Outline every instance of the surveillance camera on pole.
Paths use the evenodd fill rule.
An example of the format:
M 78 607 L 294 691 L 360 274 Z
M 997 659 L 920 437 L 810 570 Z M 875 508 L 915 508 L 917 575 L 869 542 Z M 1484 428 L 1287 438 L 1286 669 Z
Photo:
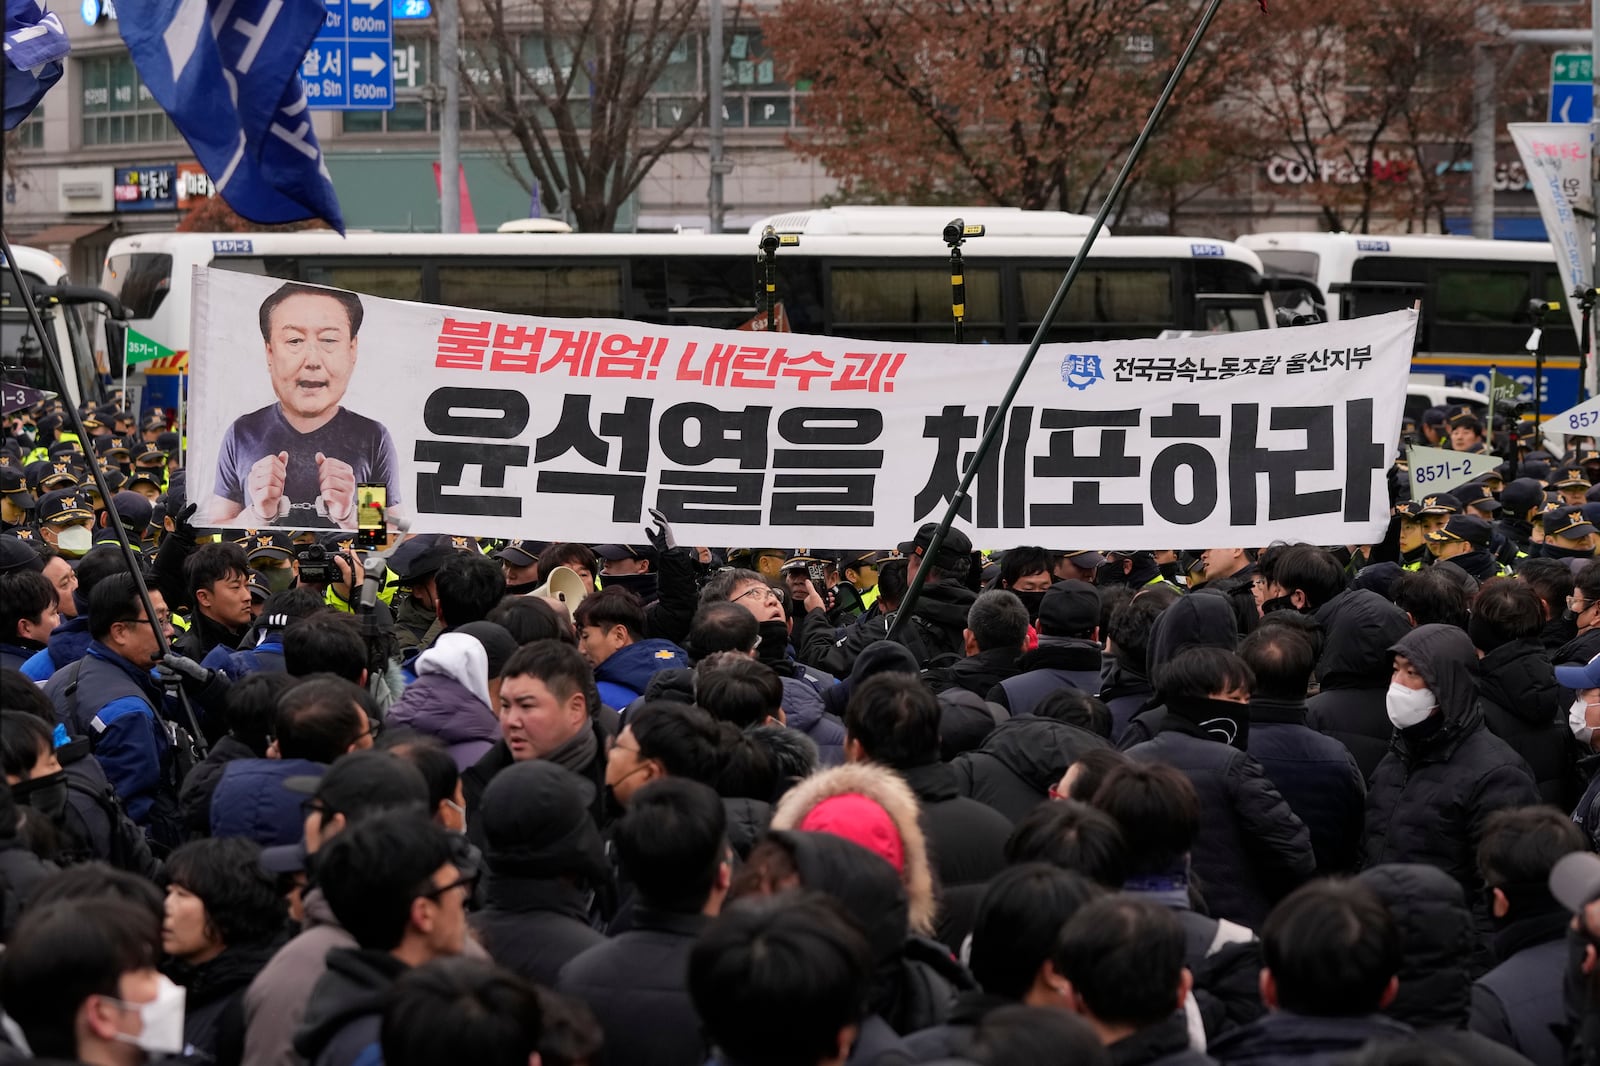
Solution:
M 963 261 L 960 247 L 967 239 L 984 236 L 986 230 L 982 224 L 966 224 L 962 218 L 955 218 L 943 228 L 943 239 L 950 249 L 950 270 L 952 289 L 952 309 L 956 342 L 961 343 L 963 339 L 963 328 L 965 313 L 965 290 Z
M 773 226 L 769 225 L 763 229 L 758 246 L 758 262 L 764 268 L 764 295 L 768 332 L 776 331 L 776 258 L 779 247 L 794 247 L 800 244 L 799 234 L 777 232 Z

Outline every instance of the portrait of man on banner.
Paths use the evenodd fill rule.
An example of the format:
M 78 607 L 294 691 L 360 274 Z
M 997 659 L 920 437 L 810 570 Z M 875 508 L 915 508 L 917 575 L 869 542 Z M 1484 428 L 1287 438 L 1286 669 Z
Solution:
M 203 523 L 220 526 L 356 529 L 357 523 L 357 485 L 387 485 L 387 516 L 392 523 L 401 502 L 395 446 L 384 425 L 341 406 L 358 363 L 360 330 L 364 313 L 361 297 L 352 292 L 287 282 L 262 301 L 258 314 L 268 371 L 276 401 L 235 419 L 224 435 L 218 459 L 212 499 L 202 512 Z

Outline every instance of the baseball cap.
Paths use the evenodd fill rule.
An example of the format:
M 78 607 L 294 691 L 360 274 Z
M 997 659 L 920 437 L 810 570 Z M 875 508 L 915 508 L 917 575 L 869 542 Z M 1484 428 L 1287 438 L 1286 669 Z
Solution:
M 365 750 L 346 753 L 320 774 L 295 775 L 283 780 L 283 787 L 291 791 L 311 796 L 330 812 L 343 814 L 362 813 L 373 808 L 427 807 L 428 789 L 425 780 L 415 766 L 386 751 Z
M 1494 496 L 1488 485 L 1480 482 L 1475 482 L 1459 486 L 1452 490 L 1457 499 L 1466 507 L 1494 511 L 1499 510 L 1502 505 Z
M 141 430 L 146 432 L 151 431 L 158 431 L 165 430 L 167 423 L 164 415 L 160 413 L 153 413 L 147 415 L 141 423 Z
M 1038 619 L 1040 636 L 1063 636 L 1086 632 L 1099 626 L 1101 614 L 1101 600 L 1094 586 L 1080 580 L 1065 580 L 1054 583 L 1042 598 Z
M 1445 527 L 1428 534 L 1427 539 L 1436 543 L 1466 542 L 1477 548 L 1487 547 L 1491 538 L 1491 527 L 1484 519 L 1469 515 L 1454 515 L 1449 520 Z
M 1520 477 L 1506 483 L 1500 494 L 1500 498 L 1502 505 L 1520 517 L 1543 501 L 1543 489 L 1539 482 L 1529 477 Z
M 514 566 L 526 566 L 535 564 L 545 546 L 537 542 L 517 539 L 511 541 L 497 552 L 493 553 L 493 557 Z
M 821 556 L 806 549 L 802 548 L 795 550 L 779 569 L 785 572 L 803 569 L 814 563 L 819 563 L 824 561 Z
M 27 543 L 16 536 L 9 534 L 0 534 L 0 573 L 27 570 L 42 572 L 44 568 L 44 562 L 35 550 Z
M 1525 460 L 1521 465 L 1519 477 L 1544 481 L 1550 476 L 1550 465 L 1546 460 L 1530 459 Z
M 36 517 L 39 522 L 63 524 L 93 520 L 94 513 L 87 498 L 75 488 L 69 488 L 49 492 L 39 499 L 36 511 Z
M 947 533 L 938 557 L 934 562 L 935 566 L 950 567 L 959 565 L 960 561 L 970 556 L 972 549 L 970 538 L 961 530 L 952 526 Z M 898 544 L 898 551 L 907 556 L 924 557 L 938 526 L 934 521 L 922 524 L 913 539 Z
M 155 468 L 163 466 L 168 462 L 169 456 L 167 452 L 157 447 L 149 446 L 135 456 L 135 464 L 149 468 Z
M 1080 569 L 1095 570 L 1105 565 L 1107 561 L 1106 557 L 1102 552 L 1091 550 L 1071 550 L 1058 553 L 1058 557 L 1068 559 L 1072 564 Z
M 1441 493 L 1425 497 L 1421 502 L 1421 514 L 1432 515 L 1446 514 L 1450 515 L 1459 514 L 1463 508 L 1456 497 L 1448 493 Z
M 1446 421 L 1446 413 L 1444 408 L 1435 406 L 1437 407 L 1431 407 L 1424 411 L 1422 418 L 1423 423 L 1427 425 L 1443 425 Z
M 1581 507 L 1556 507 L 1543 514 L 1543 525 L 1546 536 L 1558 535 L 1570 538 L 1578 538 L 1594 534 L 1597 528 L 1584 517 Z
M 657 552 L 649 545 L 602 544 L 594 547 L 595 556 L 604 561 L 618 561 L 626 559 L 641 560 L 653 563 L 657 560 Z
M 262 849 L 258 860 L 261 868 L 267 873 L 275 876 L 303 872 L 307 865 L 307 855 L 303 841 L 294 844 L 274 846 Z
M 233 542 L 245 550 L 248 559 L 253 561 L 259 558 L 270 558 L 284 560 L 291 559 L 295 553 L 293 543 L 285 532 L 271 530 L 247 530 Z
M 75 464 L 65 459 L 41 460 L 29 465 L 26 470 L 30 483 L 40 489 L 47 491 L 63 487 L 75 487 L 80 481 Z
M 890 559 L 902 557 L 897 552 L 878 550 L 856 551 L 839 554 L 838 566 L 841 572 L 847 569 L 859 569 L 863 567 L 879 567 Z
M 1575 691 L 1600 687 L 1600 655 L 1596 655 L 1586 663 L 1555 666 L 1555 676 L 1559 685 Z
M 1593 484 L 1587 477 L 1582 467 L 1562 467 L 1554 476 L 1551 484 L 1558 488 L 1590 488 Z
M 1415 501 L 1400 501 L 1393 507 L 1393 514 L 1407 520 L 1420 520 L 1423 514 L 1422 503 Z
M 1469 408 L 1463 407 L 1449 415 L 1448 422 L 1451 428 L 1466 427 L 1481 431 L 1483 426 L 1475 413 Z
M 0 495 L 9 498 L 15 504 L 25 510 L 33 510 L 37 504 L 37 497 L 26 489 L 26 481 L 21 471 L 14 467 L 0 467 Z
M 148 468 L 136 468 L 128 482 L 129 487 L 142 483 L 150 484 L 159 490 L 163 487 L 158 473 Z
M 116 453 L 126 456 L 131 455 L 133 446 L 126 437 L 107 436 L 95 440 L 95 450 L 97 454 L 103 456 Z

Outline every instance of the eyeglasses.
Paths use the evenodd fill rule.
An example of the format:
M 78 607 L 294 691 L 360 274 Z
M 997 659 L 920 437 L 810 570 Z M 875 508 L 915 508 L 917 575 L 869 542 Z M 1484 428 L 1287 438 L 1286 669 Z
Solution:
M 375 743 L 383 730 L 383 724 L 380 720 L 368 718 L 367 723 L 367 729 L 362 733 L 357 735 L 356 739 L 358 740 L 364 737 L 371 737 Z
M 149 625 L 150 619 L 148 616 L 141 615 L 141 616 L 131 620 L 125 620 L 120 624 L 133 625 Z M 163 627 L 171 626 L 171 616 L 169 612 L 168 614 L 157 615 L 157 621 Z
M 447 893 L 458 888 L 465 889 L 465 897 L 470 898 L 475 892 L 476 886 L 481 876 L 480 872 L 476 870 L 463 874 L 456 880 L 445 885 L 434 888 L 429 891 L 418 893 L 418 897 L 432 900 L 437 902 Z
M 766 586 L 753 588 L 742 594 L 733 598 L 734 603 L 754 597 L 764 600 L 769 600 L 781 603 L 783 597 L 775 590 Z
M 318 813 L 325 822 L 330 816 L 340 813 L 329 807 L 325 803 L 315 796 L 307 796 L 300 804 L 302 819 L 308 817 L 313 813 Z
M 1577 596 L 1569 595 L 1566 599 L 1566 605 L 1568 609 L 1576 613 L 1582 613 L 1588 609 L 1589 605 L 1583 600 Z
M 616 750 L 622 750 L 628 752 L 637 756 L 641 753 L 639 747 L 626 747 L 620 741 L 620 737 L 616 736 L 609 736 L 606 741 L 606 748 L 608 752 Z

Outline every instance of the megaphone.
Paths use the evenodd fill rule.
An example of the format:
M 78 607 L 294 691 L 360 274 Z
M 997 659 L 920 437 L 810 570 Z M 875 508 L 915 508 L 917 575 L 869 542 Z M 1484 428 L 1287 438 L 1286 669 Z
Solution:
M 587 590 L 580 576 L 570 568 L 561 565 L 553 570 L 544 584 L 531 591 L 528 595 L 546 598 L 564 605 L 570 617 L 587 594 Z

